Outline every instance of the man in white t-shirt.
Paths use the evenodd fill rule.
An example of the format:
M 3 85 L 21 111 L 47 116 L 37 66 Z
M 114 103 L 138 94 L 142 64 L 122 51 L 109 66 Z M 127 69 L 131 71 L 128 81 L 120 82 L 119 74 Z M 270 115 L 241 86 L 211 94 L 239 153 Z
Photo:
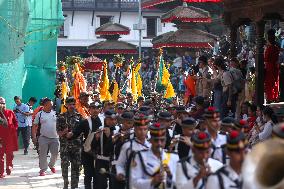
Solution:
M 59 137 L 57 133 L 56 126 L 56 113 L 52 108 L 52 103 L 51 99 L 47 98 L 46 98 L 42 100 L 43 104 L 43 110 L 37 113 L 36 117 L 35 118 L 32 132 L 33 140 L 34 144 L 36 141 L 36 134 L 39 128 L 39 136 L 38 140 L 39 146 L 39 161 L 40 173 L 39 171 L 40 176 L 45 176 L 47 168 L 49 167 L 54 174 L 56 171 L 54 167 L 55 165 L 58 154 L 59 144 Z M 50 151 L 51 155 L 50 161 L 48 165 L 47 160 L 47 154 L 48 150 Z

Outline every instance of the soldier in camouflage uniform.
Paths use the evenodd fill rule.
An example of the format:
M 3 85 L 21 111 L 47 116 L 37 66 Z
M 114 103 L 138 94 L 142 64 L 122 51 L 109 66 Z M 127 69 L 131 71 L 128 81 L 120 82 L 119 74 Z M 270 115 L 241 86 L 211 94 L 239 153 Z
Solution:
M 60 137 L 60 148 L 61 162 L 62 176 L 64 180 L 64 189 L 67 189 L 69 184 L 68 177 L 68 168 L 71 161 L 71 189 L 77 188 L 78 186 L 81 162 L 81 152 L 82 142 L 81 138 L 72 139 L 70 140 L 66 138 L 66 134 L 71 131 L 78 125 L 82 118 L 80 114 L 76 111 L 75 106 L 75 100 L 72 96 L 66 99 L 67 112 L 64 113 L 59 115 L 57 121 L 57 131 Z

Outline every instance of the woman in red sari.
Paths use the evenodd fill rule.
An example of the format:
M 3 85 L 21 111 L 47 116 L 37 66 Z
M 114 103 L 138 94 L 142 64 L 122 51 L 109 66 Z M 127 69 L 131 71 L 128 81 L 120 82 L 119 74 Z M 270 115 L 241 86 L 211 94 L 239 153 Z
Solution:
M 0 97 L 0 179 L 4 177 L 4 154 L 6 154 L 6 171 L 7 175 L 10 175 L 13 167 L 13 162 L 12 164 L 13 158 L 13 152 L 18 150 L 18 142 L 17 135 L 18 123 L 16 119 L 16 117 L 13 111 L 11 110 L 7 110 L 6 108 L 5 99 L 2 97 Z
M 267 32 L 268 39 L 268 43 L 265 52 L 264 56 L 265 68 L 265 91 L 267 102 L 269 103 L 278 101 L 279 91 L 279 66 L 278 62 L 279 58 L 280 48 L 277 46 L 275 38 L 275 31 L 276 30 L 272 29 Z

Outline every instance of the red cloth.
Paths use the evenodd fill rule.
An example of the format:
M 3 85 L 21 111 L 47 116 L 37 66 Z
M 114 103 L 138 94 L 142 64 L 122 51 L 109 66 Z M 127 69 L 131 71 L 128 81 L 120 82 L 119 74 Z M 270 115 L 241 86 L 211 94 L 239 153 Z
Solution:
M 274 45 L 268 45 L 265 51 L 264 57 L 265 67 L 265 90 L 267 101 L 276 101 L 278 100 L 279 92 L 279 66 L 278 62 L 280 50 L 278 46 Z
M 4 110 L 3 112 L 8 122 L 8 127 L 3 127 L 5 126 L 0 125 L 0 137 L 2 141 L 2 145 L 1 150 L 5 153 L 11 153 L 18 150 L 18 139 L 17 135 L 18 123 L 15 115 L 13 111 L 9 110 Z
M 249 126 L 249 130 L 251 130 L 253 127 L 256 121 L 256 116 L 252 116 L 250 117 L 249 117 L 247 121 Z

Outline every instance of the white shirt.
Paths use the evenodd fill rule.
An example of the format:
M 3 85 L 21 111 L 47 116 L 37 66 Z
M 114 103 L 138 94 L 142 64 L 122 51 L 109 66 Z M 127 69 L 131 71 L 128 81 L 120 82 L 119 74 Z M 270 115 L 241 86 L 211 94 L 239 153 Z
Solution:
M 176 188 L 179 189 L 204 189 L 206 184 L 204 180 L 204 184 L 201 178 L 197 184 L 195 188 L 194 186 L 193 179 L 197 176 L 200 170 L 200 168 L 198 164 L 193 157 L 190 157 L 189 161 L 190 162 L 186 161 L 187 175 L 188 175 L 190 179 L 188 179 L 184 173 L 183 167 L 181 162 L 179 162 L 177 166 L 176 178 Z M 213 173 L 223 166 L 223 164 L 218 161 L 211 158 L 209 158 L 207 162 L 212 172 Z
M 273 123 L 271 120 L 265 123 L 263 131 L 260 133 L 259 134 L 259 140 L 262 141 L 269 139 L 271 136 L 273 128 Z
M 152 179 L 152 177 L 145 173 L 141 163 L 141 161 L 138 154 L 137 154 L 134 161 L 136 165 L 131 167 L 131 177 L 130 177 L 132 185 L 132 188 L 139 189 L 154 189 L 154 186 L 151 185 Z M 145 166 L 148 173 L 152 175 L 158 171 L 160 167 L 161 162 L 159 158 L 153 154 L 152 150 L 150 149 L 146 151 L 141 151 L 142 160 Z M 178 155 L 170 153 L 166 153 L 164 151 L 162 155 L 162 159 L 164 162 L 167 158 L 169 160 L 167 164 L 173 176 L 171 181 L 172 185 L 170 186 L 166 185 L 166 189 L 168 189 L 172 188 L 175 183 L 176 179 L 176 174 L 175 176 L 176 170 L 176 166 L 179 159 Z
M 50 138 L 58 138 L 58 136 L 56 128 L 56 112 L 52 110 L 50 111 L 52 112 L 44 112 L 43 110 L 39 112 L 38 112 L 35 118 L 34 123 L 35 124 L 39 124 L 39 122 L 41 123 L 40 132 L 40 136 L 44 136 Z
M 212 158 L 221 162 L 223 162 L 223 156 L 227 154 L 223 154 L 222 145 L 226 144 L 226 135 L 223 135 L 218 133 L 217 136 L 217 137 L 214 141 L 212 138 L 212 144 L 214 145 L 214 149 L 213 147 L 211 157 Z
M 117 174 L 121 174 L 126 175 L 126 171 L 125 168 L 126 164 L 131 152 L 134 151 L 136 152 L 139 151 L 147 149 L 149 149 L 151 145 L 146 139 L 144 144 L 139 143 L 136 139 L 134 139 L 129 141 L 128 141 L 122 145 L 119 157 L 116 163 L 116 170 Z
M 225 172 L 229 173 L 227 174 L 229 175 L 225 175 L 225 174 L 218 171 L 218 174 L 220 174 L 223 180 L 223 183 L 224 189 L 240 189 L 240 188 L 235 181 L 240 182 L 241 182 L 241 175 L 238 175 L 229 165 L 224 167 Z M 217 174 L 213 174 L 209 176 L 207 180 L 206 187 L 204 188 L 209 189 L 221 189 L 219 180 Z
M 30 126 L 32 126 L 32 115 L 28 116 L 27 115 L 26 122 L 27 120 L 27 125 Z M 29 113 L 33 113 L 33 111 L 32 107 L 28 104 L 27 104 L 29 108 Z

